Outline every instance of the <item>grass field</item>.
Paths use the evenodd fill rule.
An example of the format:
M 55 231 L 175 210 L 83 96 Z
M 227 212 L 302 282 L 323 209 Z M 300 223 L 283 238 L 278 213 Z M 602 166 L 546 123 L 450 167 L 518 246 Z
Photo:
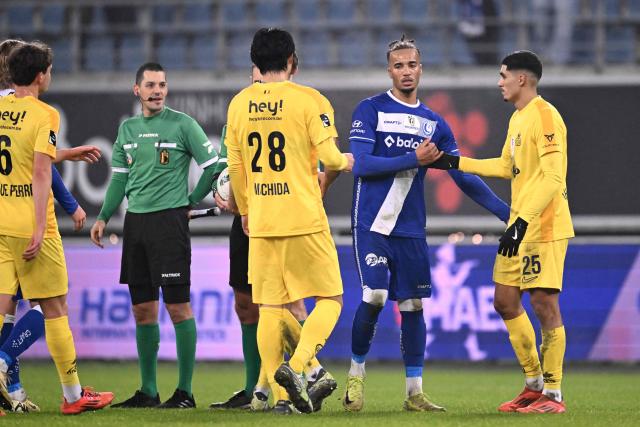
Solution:
M 35 414 L 10 414 L 0 419 L 0 425 L 17 425 L 46 427 L 61 426 L 145 426 L 149 425 L 192 426 L 208 424 L 223 425 L 300 426 L 417 426 L 500 426 L 567 425 L 576 426 L 607 425 L 611 427 L 640 425 L 640 373 L 637 367 L 570 367 L 566 369 L 563 391 L 569 412 L 562 415 L 538 415 L 500 414 L 494 408 L 520 391 L 522 379 L 517 367 L 449 365 L 427 365 L 424 377 L 425 389 L 436 402 L 447 407 L 448 413 L 407 413 L 401 410 L 404 397 L 403 368 L 397 364 L 369 365 L 365 388 L 365 409 L 360 413 L 345 413 L 339 400 L 345 382 L 347 363 L 328 365 L 340 384 L 338 390 L 326 400 L 321 412 L 311 415 L 284 417 L 267 414 L 243 412 L 214 412 L 207 409 L 209 403 L 227 398 L 232 392 L 243 386 L 243 369 L 240 363 L 200 363 L 197 367 L 194 380 L 194 394 L 199 408 L 192 410 L 127 410 L 109 409 L 68 418 L 59 414 L 61 394 L 53 363 L 24 361 L 22 379 L 34 401 L 40 405 L 43 412 Z M 137 365 L 133 363 L 116 363 L 84 362 L 79 365 L 81 378 L 84 384 L 115 392 L 117 401 L 129 397 L 139 385 Z M 161 363 L 158 375 L 161 398 L 168 398 L 175 388 L 177 373 L 172 363 Z

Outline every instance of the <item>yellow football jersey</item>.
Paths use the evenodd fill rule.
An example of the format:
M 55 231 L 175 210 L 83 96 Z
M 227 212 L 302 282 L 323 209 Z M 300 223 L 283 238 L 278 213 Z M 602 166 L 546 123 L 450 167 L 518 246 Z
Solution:
M 511 213 L 510 224 L 517 218 L 530 197 L 541 184 L 543 177 L 539 159 L 546 154 L 559 151 L 562 155 L 562 187 L 543 211 L 529 223 L 524 239 L 525 242 L 545 242 L 574 237 L 574 232 L 569 209 L 566 181 L 567 165 L 567 131 L 563 119 L 554 106 L 538 95 L 521 110 L 516 110 L 510 119 L 507 137 L 502 153 L 502 159 L 510 161 L 512 174 L 511 187 Z
M 249 218 L 249 228 L 252 237 L 269 237 L 307 234 L 329 229 L 317 179 L 318 154 L 315 145 L 338 135 L 334 125 L 334 112 L 328 100 L 316 90 L 288 81 L 269 83 L 255 83 L 238 93 L 231 102 L 228 109 L 226 141 L 230 169 L 235 161 L 240 161 L 246 176 L 246 190 Z
M 4 219 L 0 223 L 0 235 L 27 238 L 32 236 L 35 226 L 35 218 L 32 183 L 34 152 L 42 153 L 54 158 L 56 154 L 56 137 L 59 126 L 59 113 L 52 107 L 33 97 L 16 98 L 13 94 L 0 98 L 0 217 Z M 50 189 L 47 210 L 47 224 L 44 237 L 54 237 L 59 235 L 53 202 L 53 195 Z

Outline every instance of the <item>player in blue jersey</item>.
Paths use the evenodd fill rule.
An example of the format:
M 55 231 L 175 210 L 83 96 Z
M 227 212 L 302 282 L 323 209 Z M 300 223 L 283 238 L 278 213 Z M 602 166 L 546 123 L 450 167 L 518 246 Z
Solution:
M 364 296 L 354 318 L 352 333 L 352 357 L 343 404 L 348 411 L 360 411 L 364 402 L 365 360 L 373 338 L 378 316 L 388 298 L 397 301 L 401 316 L 401 346 L 406 374 L 406 397 L 404 408 L 411 411 L 444 411 L 444 408 L 431 402 L 422 390 L 422 373 L 426 340 L 426 327 L 423 315 L 422 300 L 431 296 L 431 278 L 425 231 L 426 212 L 423 188 L 426 171 L 431 159 L 439 157 L 438 149 L 447 153 L 458 153 L 455 137 L 446 122 L 417 99 L 417 88 L 422 71 L 420 52 L 414 43 L 403 36 L 400 40 L 390 43 L 387 53 L 389 75 L 393 83 L 391 90 L 364 100 L 357 106 L 353 114 L 350 135 L 351 150 L 355 158 L 352 224 L 354 251 Z M 450 175 L 463 192 L 505 222 L 509 216 L 509 207 L 492 192 L 481 179 L 473 175 L 450 171 Z

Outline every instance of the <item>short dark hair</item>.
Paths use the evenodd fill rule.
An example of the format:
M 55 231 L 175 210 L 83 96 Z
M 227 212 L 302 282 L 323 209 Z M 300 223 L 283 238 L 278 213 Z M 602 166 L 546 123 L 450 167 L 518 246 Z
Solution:
M 11 79 L 8 64 L 8 59 L 10 54 L 14 48 L 25 43 L 24 41 L 16 39 L 8 39 L 0 43 L 0 90 L 7 89 L 11 87 L 13 83 Z
M 286 71 L 288 58 L 295 53 L 295 44 L 293 38 L 290 33 L 282 29 L 276 28 L 261 28 L 255 34 L 252 41 L 250 53 L 252 62 L 258 67 L 261 73 Z
M 502 60 L 502 64 L 505 65 L 507 70 L 525 70 L 534 74 L 539 82 L 542 75 L 542 63 L 538 56 L 534 52 L 526 50 L 519 50 L 521 51 L 516 51 L 508 55 Z
M 53 53 L 50 47 L 43 43 L 39 42 L 31 42 L 15 47 L 11 52 L 8 59 L 8 65 L 11 81 L 18 86 L 27 86 L 33 83 L 39 72 L 44 74 L 52 63 L 53 57 Z
M 405 34 L 402 34 L 401 39 L 392 41 L 388 44 L 388 48 L 386 56 L 388 62 L 390 57 L 391 52 L 398 50 L 405 49 L 415 49 L 419 55 L 421 55 L 420 51 L 416 45 L 415 40 L 407 38 Z
M 147 71 L 161 72 L 165 72 L 162 66 L 158 63 L 153 62 L 149 62 L 144 64 L 139 67 L 136 73 L 135 83 L 138 85 L 141 83 L 144 77 L 144 72 Z

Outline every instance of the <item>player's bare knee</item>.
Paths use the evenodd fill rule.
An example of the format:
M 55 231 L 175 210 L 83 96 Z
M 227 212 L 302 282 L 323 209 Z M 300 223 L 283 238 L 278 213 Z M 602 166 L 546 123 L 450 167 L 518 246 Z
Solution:
M 39 300 L 43 315 L 47 319 L 53 319 L 61 317 L 66 316 L 68 312 L 68 308 L 66 299 L 66 295 L 61 296 L 50 298 L 45 298 Z
M 173 323 L 179 323 L 189 319 L 193 318 L 193 315 L 190 303 L 178 303 L 176 304 L 165 304 L 170 317 Z
M 372 289 L 365 286 L 363 289 L 363 296 L 362 300 L 367 303 L 379 307 L 383 307 L 388 299 L 388 290 L 384 289 Z
M 132 308 L 133 313 L 136 324 L 140 325 L 149 324 L 153 324 L 157 323 L 158 315 L 158 301 L 150 301 L 142 303 L 133 305 Z
M 305 321 L 308 316 L 307 310 L 303 299 L 301 299 L 288 304 L 287 303 L 287 308 L 298 321 Z
M 411 298 L 413 299 L 399 300 L 398 303 L 398 307 L 400 312 L 414 312 L 419 311 L 423 309 L 422 299 L 418 298 Z

